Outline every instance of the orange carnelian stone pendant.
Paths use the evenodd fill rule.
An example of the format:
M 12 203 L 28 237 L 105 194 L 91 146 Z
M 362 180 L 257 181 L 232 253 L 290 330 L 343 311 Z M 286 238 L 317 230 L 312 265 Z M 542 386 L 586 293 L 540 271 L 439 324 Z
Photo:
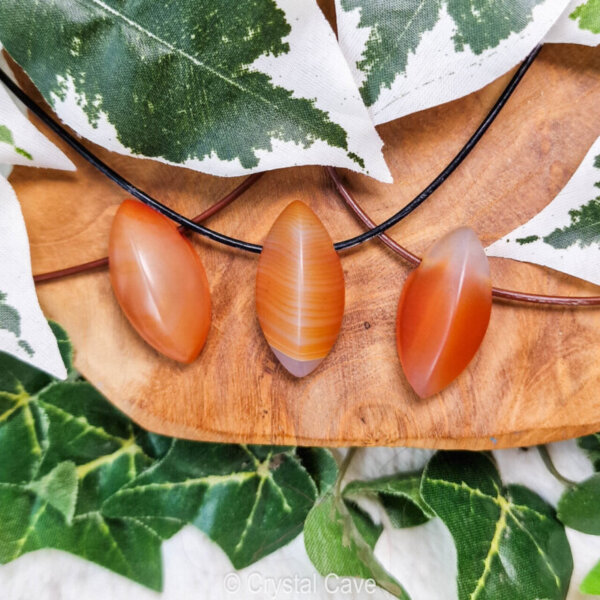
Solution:
M 145 341 L 158 351 L 170 358 L 183 363 L 190 363 L 196 358 L 204 346 L 210 325 L 211 315 L 211 304 L 209 286 L 203 265 L 190 242 L 178 230 L 173 222 L 148 206 L 133 200 L 125 200 L 119 208 L 113 222 L 109 242 L 109 255 L 110 277 L 113 289 L 120 306 L 132 325 Z
M 396 332 L 398 354 L 407 379 L 418 395 L 424 398 L 436 394 L 452 382 L 467 366 L 479 348 L 487 329 L 491 313 L 492 293 L 488 260 L 476 235 L 470 228 L 462 227 L 451 232 L 436 243 L 426 252 L 420 265 L 407 278 L 399 301 Z
M 345 297 L 344 278 L 341 263 L 328 232 L 313 211 L 301 201 L 294 201 L 281 214 L 273 225 L 265 241 L 258 265 L 256 284 L 256 306 L 259 322 L 266 339 L 279 361 L 293 376 L 302 377 L 313 371 L 329 353 L 339 333 L 343 317 Z

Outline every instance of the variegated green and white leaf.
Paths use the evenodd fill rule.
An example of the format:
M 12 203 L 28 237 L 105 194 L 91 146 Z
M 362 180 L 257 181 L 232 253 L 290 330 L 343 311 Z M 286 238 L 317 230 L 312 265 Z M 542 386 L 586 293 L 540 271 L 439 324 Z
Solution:
M 583 44 L 593 46 L 600 44 L 600 0 L 571 0 L 567 8 L 550 31 L 544 41 L 546 42 Z
M 73 163 L 30 122 L 7 90 L 0 83 L 0 350 L 11 353 L 60 378 L 67 375 L 54 337 L 42 313 L 38 303 L 32 277 L 27 233 L 18 201 L 12 188 L 5 178 L 14 164 L 68 170 L 75 170 Z M 6 71 L 11 73 L 0 51 L 0 66 Z
M 66 372 L 56 340 L 40 308 L 32 276 L 28 238 L 19 203 L 13 189 L 6 179 L 0 176 L 0 350 L 14 355 L 59 378 L 66 378 Z
M 564 188 L 550 204 L 527 223 L 519 227 L 487 248 L 487 255 L 502 257 L 539 264 L 553 268 L 600 285 L 600 137 L 589 151 L 580 166 Z
M 567 6 L 569 0 L 377 0 L 336 0 L 340 46 L 352 68 L 357 84 L 376 124 L 381 123 L 461 97 L 482 87 L 508 71 L 525 57 L 534 46 L 541 41 Z
M 330 27 L 314 1 L 276 0 L 233 0 L 217 3 L 182 0 L 165 3 L 125 0 L 54 0 L 29 4 L 25 11 L 20 0 L 3 0 L 0 41 L 31 78 L 64 122 L 92 141 L 124 154 L 141 156 L 225 176 L 303 164 L 330 164 L 358 170 L 385 181 L 391 179 L 381 151 L 381 144 Z
M 457 583 L 459 600 L 495 600 L 499 598 L 510 598 L 514 600 L 529 600 L 536 598 L 551 600 L 563 600 L 566 596 L 573 567 L 570 547 L 563 526 L 557 519 L 554 509 L 535 493 L 519 485 L 503 486 L 497 469 L 490 455 L 482 453 L 452 452 L 440 452 L 431 459 L 424 472 L 421 489 L 423 499 L 446 525 L 455 541 L 458 563 L 458 576 Z
M 75 167 L 68 157 L 53 144 L 29 121 L 24 113 L 8 91 L 0 83 L 0 164 L 7 165 L 20 165 L 67 170 L 75 170 Z M 0 44 L 0 67 L 5 71 L 10 71 L 1 54 L 2 47 Z

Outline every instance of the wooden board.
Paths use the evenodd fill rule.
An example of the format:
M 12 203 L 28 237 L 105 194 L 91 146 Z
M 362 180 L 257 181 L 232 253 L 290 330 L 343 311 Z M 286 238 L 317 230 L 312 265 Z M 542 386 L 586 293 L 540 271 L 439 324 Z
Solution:
M 161 433 L 195 439 L 234 442 L 325 445 L 403 445 L 475 449 L 534 444 L 600 430 L 600 311 L 596 309 L 559 309 L 495 303 L 489 331 L 478 356 L 457 382 L 437 397 L 421 401 L 409 390 L 396 355 L 394 326 L 398 297 L 409 268 L 376 240 L 342 255 L 348 295 L 342 333 L 331 355 L 312 376 L 296 381 L 278 365 L 260 333 L 254 309 L 255 257 L 194 238 L 210 279 L 214 310 L 212 329 L 201 357 L 192 366 L 182 367 L 157 355 L 133 332 L 115 302 L 106 272 L 89 273 L 37 287 L 45 314 L 66 326 L 76 348 L 76 366 L 121 409 L 145 427 Z M 447 230 L 465 223 L 475 228 L 486 246 L 530 218 L 551 201 L 571 176 L 600 131 L 600 50 L 566 45 L 546 47 L 507 106 L 467 161 L 432 198 L 391 232 L 409 248 L 419 253 Z M 10 179 L 21 202 L 31 238 L 34 272 L 41 273 L 105 255 L 111 218 L 125 194 L 68 150 L 79 169 L 73 174 L 16 167 Z M 351 172 L 344 173 L 351 189 L 378 222 L 406 203 L 441 170 L 479 123 L 507 81 L 508 76 L 465 98 L 380 127 L 395 183 L 389 186 Z M 246 194 L 210 222 L 210 227 L 259 243 L 280 211 L 297 197 L 312 205 L 337 241 L 362 231 L 340 202 L 322 168 L 308 167 L 269 172 Z M 213 177 L 148 161 L 130 159 L 94 148 L 106 161 L 151 194 L 187 215 L 196 215 L 242 180 Z M 494 284 L 541 293 L 599 294 L 599 288 L 543 268 L 505 260 L 491 259 Z

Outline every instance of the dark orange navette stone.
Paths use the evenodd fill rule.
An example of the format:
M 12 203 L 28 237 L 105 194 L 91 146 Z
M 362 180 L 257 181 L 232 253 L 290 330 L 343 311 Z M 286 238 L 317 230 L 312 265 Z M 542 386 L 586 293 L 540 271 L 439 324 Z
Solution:
M 470 228 L 463 227 L 449 233 L 430 248 L 424 256 L 420 265 L 410 274 L 405 283 L 398 306 L 396 333 L 399 358 L 408 381 L 419 396 L 428 397 L 442 390 L 461 374 L 476 353 L 485 335 L 491 314 L 492 292 L 488 260 L 476 235 Z
M 173 222 L 156 211 L 138 201 L 127 200 L 119 207 L 113 222 L 110 236 L 109 249 L 110 278 L 115 295 L 123 311 L 132 325 L 144 340 L 159 352 L 170 358 L 183 363 L 191 363 L 198 355 L 204 346 L 210 326 L 211 316 L 211 303 L 209 287 L 203 264 L 189 240 L 180 233 Z

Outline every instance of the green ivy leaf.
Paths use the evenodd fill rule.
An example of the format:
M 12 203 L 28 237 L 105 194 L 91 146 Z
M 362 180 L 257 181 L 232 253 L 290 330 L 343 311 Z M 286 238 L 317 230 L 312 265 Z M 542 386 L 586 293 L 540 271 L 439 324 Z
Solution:
M 373 551 L 376 544 L 383 530 L 383 525 L 374 523 L 369 514 L 360 508 L 360 506 L 353 502 L 345 500 L 344 503 L 352 518 L 354 524 L 359 534 Z
M 592 463 L 595 471 L 600 471 L 600 433 L 595 433 L 582 437 L 578 438 L 577 443 L 579 446 L 586 454 Z
M 333 491 L 329 492 L 319 499 L 307 517 L 304 529 L 304 542 L 307 553 L 312 563 L 320 574 L 326 576 L 333 573 L 341 577 L 356 577 L 374 580 L 378 586 L 400 599 L 409 600 L 409 596 L 402 587 L 382 566 L 374 556 L 373 549 L 382 529 L 375 525 L 368 516 L 355 505 L 344 501 Z
M 67 333 L 63 327 L 57 323 L 50 320 L 48 323 L 53 333 L 56 338 L 61 357 L 67 369 L 67 372 L 70 379 L 76 378 L 78 375 L 74 367 L 73 360 L 73 349 Z
M 328 492 L 334 485 L 337 479 L 338 473 L 338 466 L 330 450 L 323 448 L 314 448 L 306 447 L 297 449 L 297 455 L 304 467 L 311 476 L 316 484 L 319 495 L 321 496 Z
M 156 590 L 160 590 L 162 586 L 162 572 L 160 551 L 161 539 L 146 527 L 133 521 L 105 519 L 98 511 L 74 517 L 71 526 L 66 522 L 64 515 L 47 500 L 38 496 L 24 486 L 0 484 L 0 562 L 6 563 L 26 553 L 43 548 L 52 548 L 66 551 L 106 567 Z
M 300 532 L 304 521 L 320 490 L 328 490 L 337 467 L 329 451 L 305 449 L 301 454 L 306 468 L 292 447 L 244 446 L 184 442 L 143 431 L 108 402 L 93 386 L 77 378 L 72 366 L 72 349 L 63 328 L 51 323 L 70 374 L 68 381 L 59 381 L 12 356 L 0 352 L 0 454 L 11 459 L 0 461 L 0 563 L 5 563 L 37 549 L 54 548 L 76 554 L 159 591 L 162 585 L 161 543 L 191 521 L 223 547 L 236 567 L 246 566 L 291 540 Z
M 400 528 L 416 526 L 424 523 L 435 516 L 421 497 L 420 488 L 422 471 L 404 473 L 369 481 L 352 481 L 345 488 L 343 493 L 344 497 L 355 497 L 363 495 L 373 496 L 380 500 L 389 517 L 392 524 L 396 527 Z
M 78 487 L 78 479 L 75 464 L 71 461 L 66 461 L 58 464 L 52 471 L 40 479 L 32 482 L 27 486 L 40 500 L 45 501 L 51 506 L 62 514 L 68 524 L 71 524 L 75 511 Z
M 112 517 L 160 520 L 166 518 L 193 523 L 224 549 L 235 568 L 245 567 L 290 541 L 300 533 L 305 519 L 317 496 L 317 489 L 313 480 L 294 455 L 293 449 L 270 447 L 250 447 L 195 443 L 176 441 L 163 459 L 135 480 L 108 499 L 103 506 L 103 513 Z
M 0 462 L 0 562 L 8 562 L 27 552 L 46 547 L 72 552 L 155 589 L 161 588 L 160 537 L 143 524 L 132 521 L 107 519 L 98 511 L 104 498 L 132 479 L 152 462 L 135 442 L 134 425 L 113 407 L 91 386 L 84 382 L 57 382 L 49 376 L 9 355 L 0 353 L 0 453 L 11 458 Z M 64 336 L 61 342 L 64 357 L 72 354 Z
M 557 509 L 559 519 L 567 526 L 585 533 L 595 535 L 600 535 L 600 472 L 584 481 L 566 489 L 559 501 Z
M 35 401 L 38 393 L 54 382 L 50 376 L 4 353 L 0 353 L 0 449 L 2 456 L 12 458 L 8 460 L 0 460 L 0 483 L 7 484 L 29 482 L 36 476 L 43 458 L 47 445 L 46 434 L 48 422 L 45 414 L 39 410 Z
M 509 598 L 513 600 L 530 600 L 536 598 L 562 600 L 566 595 L 573 567 L 570 547 L 562 525 L 557 520 L 553 508 L 529 489 L 517 485 L 503 486 L 490 454 L 459 452 L 438 452 L 430 461 L 424 471 L 421 488 L 423 499 L 448 527 L 456 545 L 458 561 L 458 598 L 462 600 Z
M 585 594 L 596 595 L 600 595 L 600 562 L 598 562 L 593 568 L 585 577 L 580 585 L 580 591 Z
M 581 4 L 569 15 L 570 18 L 578 21 L 580 29 L 588 30 L 594 33 L 600 33 L 600 0 L 589 0 Z
M 77 515 L 100 509 L 102 502 L 152 464 L 152 459 L 146 455 L 136 439 L 138 431 L 126 417 L 106 401 L 101 394 L 86 382 L 71 382 L 52 385 L 38 394 L 36 404 L 45 414 L 47 421 L 47 435 L 49 442 L 39 471 L 43 475 L 65 460 L 71 460 L 76 464 L 78 477 L 80 481 Z

